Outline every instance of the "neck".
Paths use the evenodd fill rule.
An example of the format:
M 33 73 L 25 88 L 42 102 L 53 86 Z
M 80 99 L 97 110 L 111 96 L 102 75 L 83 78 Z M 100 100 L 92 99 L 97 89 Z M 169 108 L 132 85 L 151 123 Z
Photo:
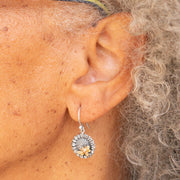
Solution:
M 95 152 L 93 156 L 87 159 L 82 159 L 76 156 L 73 152 L 71 148 L 71 141 L 75 135 L 79 134 L 78 123 L 74 122 L 69 118 L 65 118 L 65 122 L 58 137 L 56 139 L 51 145 L 47 145 L 47 148 L 41 152 L 38 153 L 19 162 L 14 163 L 10 165 L 0 174 L 0 179 L 6 180 L 7 179 L 48 179 L 46 180 L 65 179 L 72 180 L 77 179 L 81 180 L 88 179 L 99 180 L 114 179 L 112 180 L 121 179 L 126 180 L 124 170 L 120 169 L 116 158 L 117 156 L 113 147 L 116 147 L 115 142 L 116 137 L 118 129 L 117 120 L 115 120 L 116 113 L 112 111 L 105 116 L 89 124 L 91 129 L 86 128 L 86 134 L 90 135 L 94 139 L 96 146 Z

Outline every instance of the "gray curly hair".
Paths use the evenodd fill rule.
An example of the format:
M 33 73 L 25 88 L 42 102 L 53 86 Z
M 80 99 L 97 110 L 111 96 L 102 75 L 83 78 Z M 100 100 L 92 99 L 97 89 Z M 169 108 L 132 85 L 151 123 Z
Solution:
M 176 179 L 180 179 L 180 62 L 178 58 L 180 53 L 179 49 L 180 45 L 180 1 L 176 0 L 106 0 L 113 14 L 115 12 L 128 12 L 132 15 L 133 19 L 130 26 L 130 32 L 136 35 L 146 34 L 146 44 L 144 56 L 144 64 L 133 69 L 132 76 L 134 83 L 134 89 L 129 95 L 118 107 L 120 113 L 121 119 L 123 118 L 126 123 L 121 128 L 121 133 L 124 132 L 123 143 L 119 144 L 121 151 L 125 153 L 126 157 L 130 164 L 131 179 L 150 180 L 154 180 L 159 179 L 163 180 Z M 123 142 L 121 137 L 119 142 Z

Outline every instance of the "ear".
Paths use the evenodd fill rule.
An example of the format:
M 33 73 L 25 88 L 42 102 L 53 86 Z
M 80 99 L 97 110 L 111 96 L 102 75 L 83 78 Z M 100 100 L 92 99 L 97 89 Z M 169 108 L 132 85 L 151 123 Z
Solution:
M 122 13 L 113 15 L 99 21 L 96 27 L 91 27 L 89 33 L 90 31 L 90 37 L 87 41 L 87 52 L 86 61 L 83 74 L 79 75 L 76 79 L 72 84 L 68 93 L 67 100 L 67 107 L 71 116 L 74 120 L 78 121 L 78 116 L 77 116 L 79 107 L 81 106 L 81 122 L 87 122 L 92 121 L 103 115 L 115 106 L 120 103 L 123 99 L 127 97 L 133 86 L 133 84 L 131 76 L 131 72 L 133 68 L 141 63 L 143 58 L 143 51 L 139 49 L 141 49 L 144 44 L 145 39 L 144 35 L 134 36 L 129 33 L 129 27 L 131 20 L 131 16 L 128 14 L 124 14 Z

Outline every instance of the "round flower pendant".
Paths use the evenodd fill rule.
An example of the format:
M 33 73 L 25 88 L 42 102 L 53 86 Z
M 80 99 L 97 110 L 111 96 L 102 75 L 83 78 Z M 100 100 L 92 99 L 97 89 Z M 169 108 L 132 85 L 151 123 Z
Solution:
M 87 159 L 87 158 L 91 157 L 94 154 L 95 146 L 94 140 L 89 136 L 86 134 L 85 134 L 82 133 L 78 135 L 74 137 L 74 139 L 72 141 L 72 148 L 74 152 L 78 157 Z

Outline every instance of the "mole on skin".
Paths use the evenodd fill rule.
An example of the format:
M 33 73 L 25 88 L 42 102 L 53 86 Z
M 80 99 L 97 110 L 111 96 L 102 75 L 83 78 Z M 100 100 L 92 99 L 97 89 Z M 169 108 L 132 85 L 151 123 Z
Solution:
M 1 29 L 2 31 L 7 32 L 8 31 L 8 27 L 6 26 Z

